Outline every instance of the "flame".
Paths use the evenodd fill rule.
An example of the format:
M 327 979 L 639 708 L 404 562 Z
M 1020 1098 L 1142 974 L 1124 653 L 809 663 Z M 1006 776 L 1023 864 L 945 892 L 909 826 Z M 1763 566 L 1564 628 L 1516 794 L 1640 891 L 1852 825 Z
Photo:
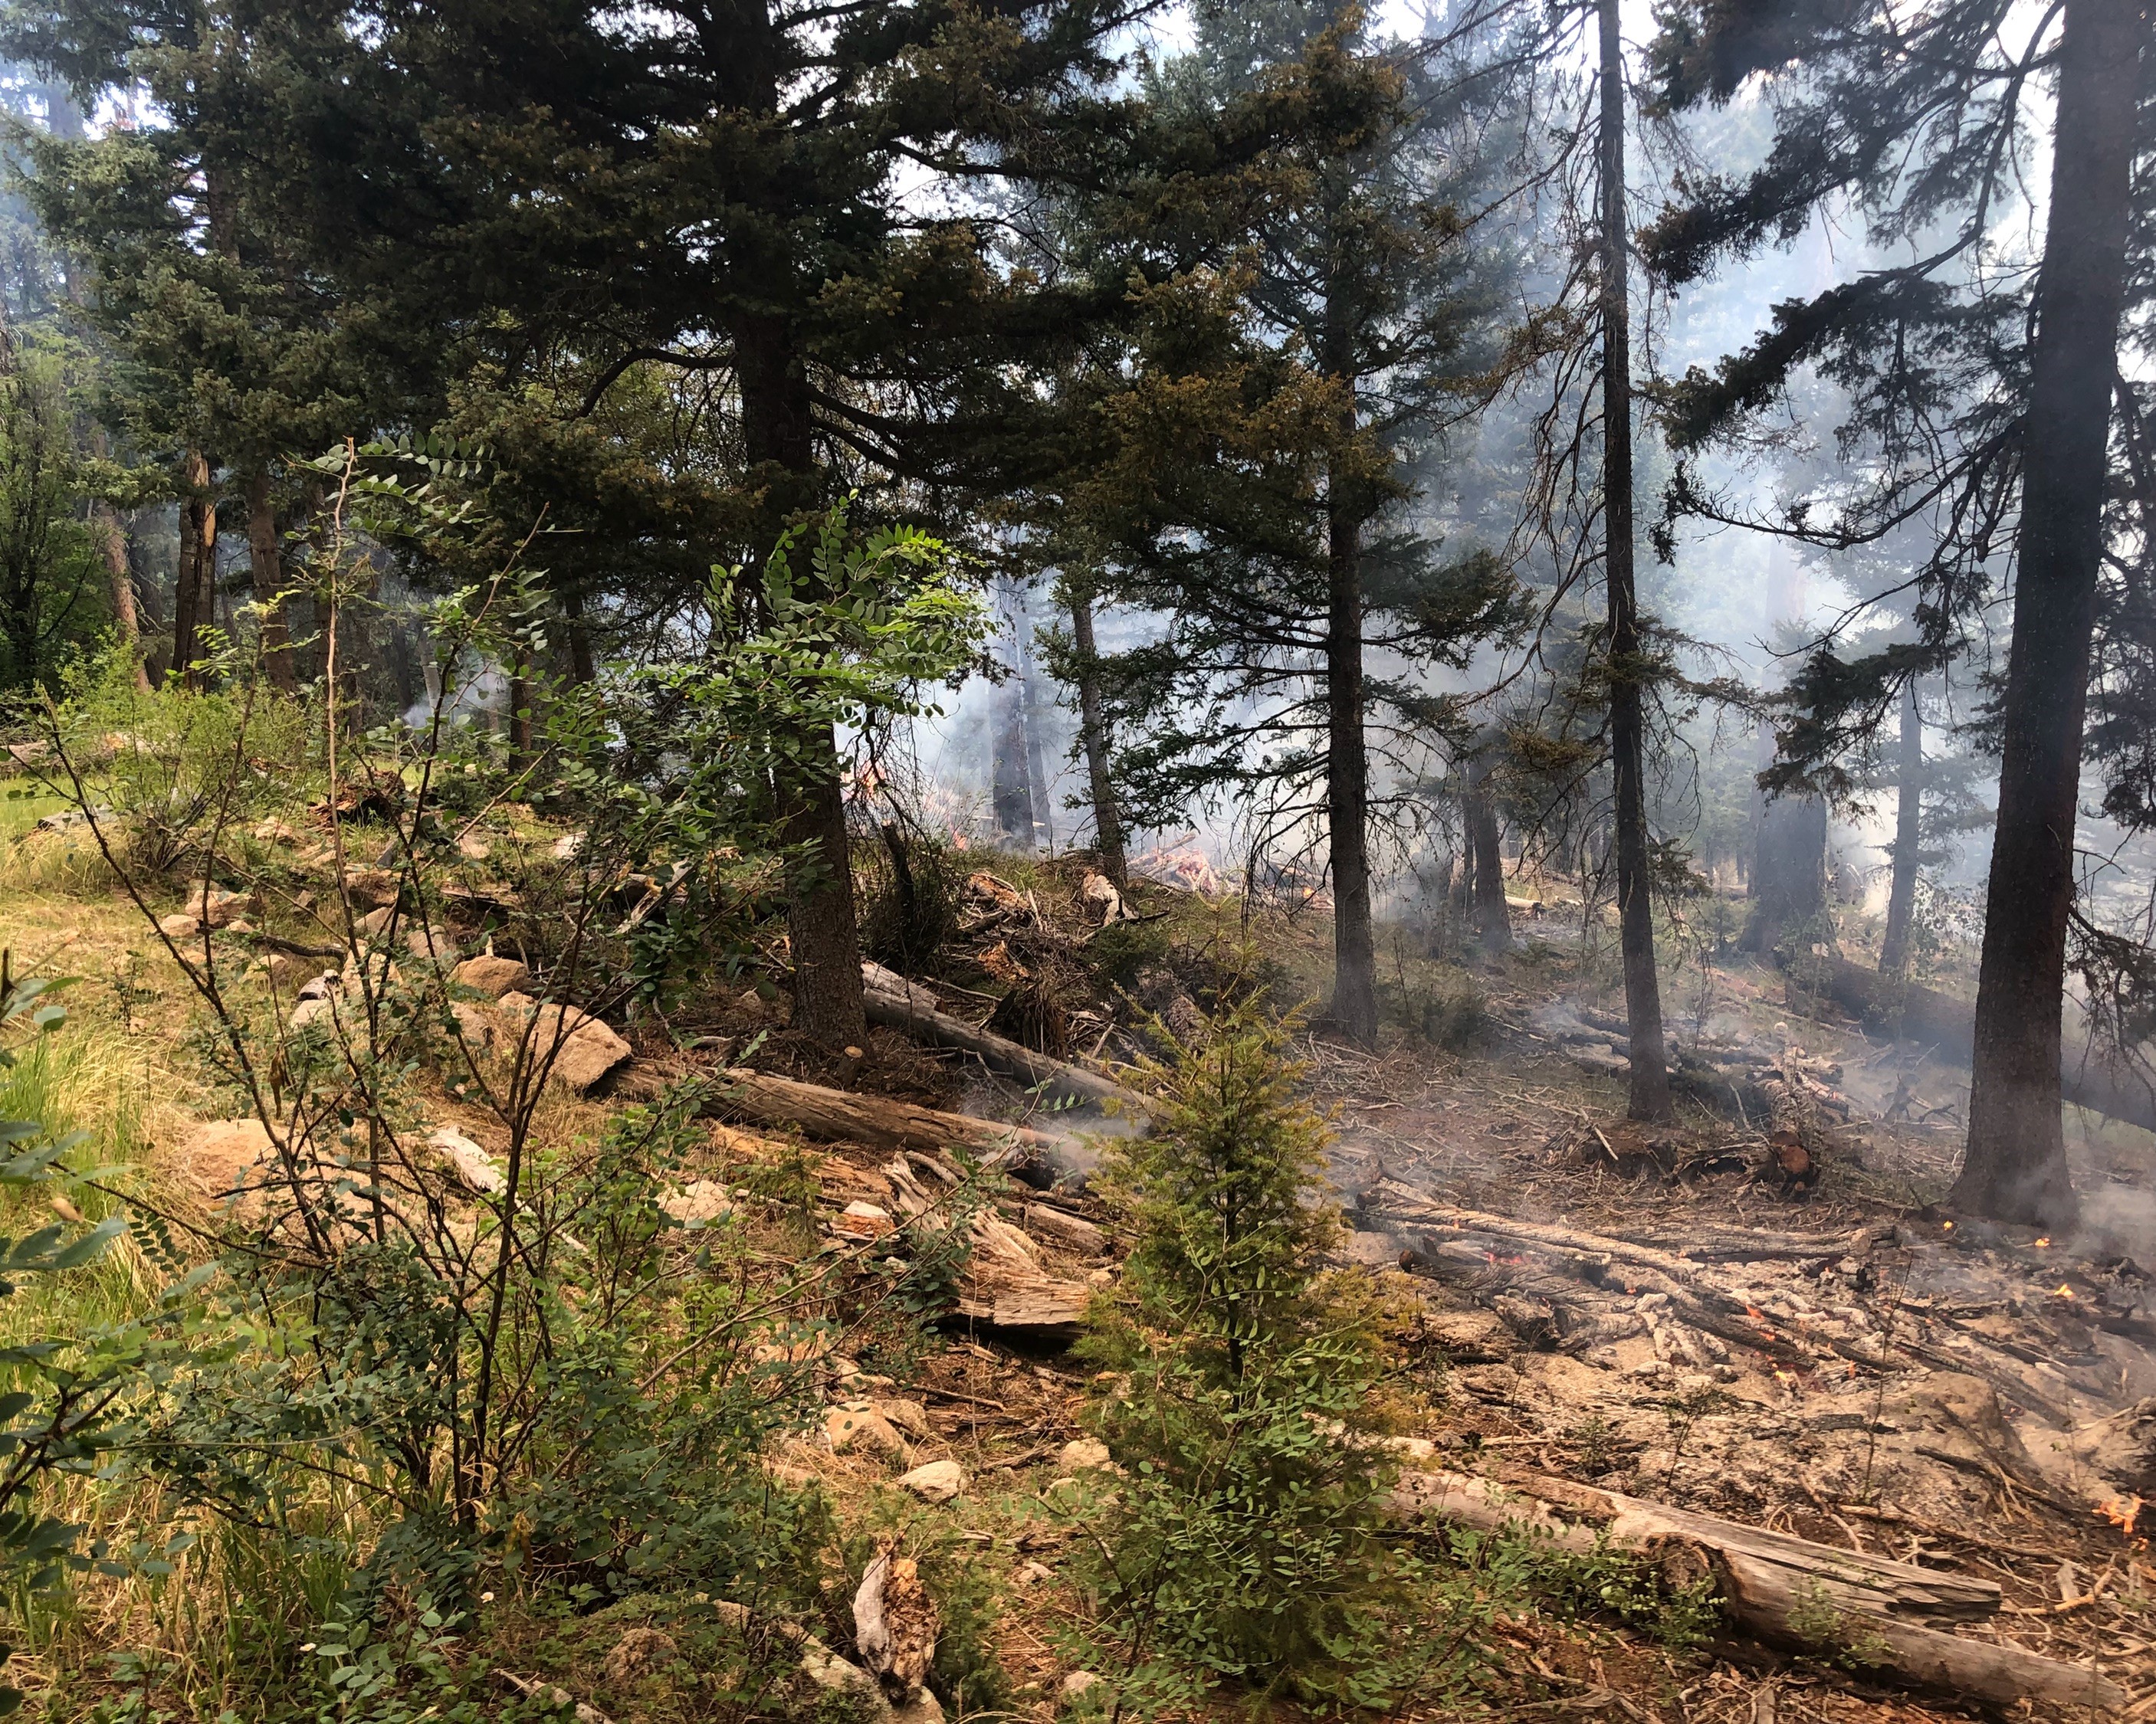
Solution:
M 1942 1222 L 1943 1229 L 1947 1231 L 1953 1231 L 1955 1225 L 1954 1222 L 1950 1219 Z
M 2062 1284 L 2055 1290 L 2054 1296 L 2071 1300 L 2076 1296 L 2074 1290 L 2069 1285 Z
M 2123 1502 L 2117 1499 L 2107 1501 L 2097 1507 L 2094 1512 L 2120 1529 L 2123 1537 L 2133 1537 L 2138 1515 L 2145 1505 L 2137 1493 Z
M 2047 1237 L 2041 1237 L 2034 1241 L 2035 1249 L 2045 1249 L 2049 1247 L 2052 1241 Z

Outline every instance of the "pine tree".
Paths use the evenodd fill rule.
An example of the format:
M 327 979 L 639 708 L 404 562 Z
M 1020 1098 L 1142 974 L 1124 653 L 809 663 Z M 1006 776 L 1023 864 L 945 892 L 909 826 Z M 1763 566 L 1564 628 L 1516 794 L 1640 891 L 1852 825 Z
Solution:
M 1098 0 L 1030 0 L 992 14 L 882 0 L 834 9 L 783 0 L 709 0 L 651 9 L 470 0 L 440 6 L 366 0 L 356 8 L 284 8 L 257 22 L 277 96 L 277 136 L 308 171 L 293 177 L 283 210 L 295 244 L 361 305 L 403 372 L 482 373 L 497 399 L 582 385 L 559 418 L 603 413 L 619 390 L 675 378 L 701 429 L 709 504 L 689 536 L 706 563 L 752 565 L 783 526 L 850 490 L 865 493 L 864 508 L 927 515 L 993 491 L 1034 454 L 1028 367 L 1070 342 L 1101 296 L 995 266 L 980 224 L 961 215 L 926 218 L 906 178 L 925 172 L 962 203 L 973 187 L 1070 173 L 1120 134 L 1106 39 L 1132 13 Z M 860 1039 L 864 1028 L 842 767 L 834 736 L 819 736 L 789 752 L 774 789 L 788 854 L 796 1025 L 832 1044 Z M 655 614 L 693 611 L 695 586 L 632 599 Z M 573 644 L 596 590 L 583 581 L 563 593 Z
M 2152 144 L 2141 85 L 2149 25 L 2132 0 L 2064 0 L 2053 31 L 2020 48 L 2003 0 L 1936 0 L 1915 8 L 1831 1 L 1697 0 L 1667 12 L 1656 58 L 1662 98 L 1671 108 L 1730 99 L 1748 79 L 1764 74 L 1775 105 L 1775 146 L 1763 165 L 1743 182 L 1701 181 L 1648 236 L 1649 256 L 1673 283 L 1695 279 L 1718 257 L 1794 237 L 1828 201 L 1851 201 L 1878 244 L 1901 245 L 1906 260 L 1776 310 L 1774 327 L 1751 348 L 1671 392 L 1673 440 L 1696 449 L 1775 403 L 1797 368 L 1816 364 L 1851 394 L 1845 448 L 1871 451 L 1870 477 L 1825 523 L 1801 516 L 1793 525 L 1825 544 L 1866 543 L 1917 517 L 1935 521 L 1936 547 L 1918 572 L 1917 638 L 1846 662 L 1829 653 L 1807 673 L 1815 720 L 1805 750 L 1783 764 L 1797 773 L 1826 763 L 1851 734 L 1881 724 L 1902 682 L 1952 660 L 1995 593 L 1998 548 L 2015 544 L 2014 631 L 1997 724 L 2003 762 L 1979 998 L 1969 1140 L 1953 1202 L 1995 1218 L 2061 1226 L 2076 1208 L 2063 1152 L 2059 1062 L 2067 945 L 2075 900 L 2074 827 L 2092 669 L 2125 664 L 2097 637 L 2098 615 L 2130 613 L 2114 590 L 2143 577 L 2132 557 L 2115 557 L 2113 598 L 2103 600 L 2112 462 L 2130 449 L 2143 412 L 2119 362 L 2125 313 L 2146 303 L 2148 235 L 2133 219 L 2133 177 Z M 1990 256 L 1995 216 L 2018 194 L 2016 143 L 2040 71 L 2056 71 L 2048 224 L 2036 267 L 2011 269 Z M 1713 504 L 1681 485 L 1678 504 L 1711 513 Z M 2112 436 L 2119 398 L 2128 437 Z
M 1155 639 L 1099 662 L 1115 708 L 1143 721 L 1125 730 L 1118 769 L 1134 823 L 1163 824 L 1193 799 L 1233 803 L 1252 824 L 1254 847 L 1322 829 L 1335 906 L 1333 1024 L 1364 1044 L 1377 1036 L 1372 846 L 1384 813 L 1412 798 L 1386 770 L 1439 745 L 1457 726 L 1457 704 L 1427 694 L 1422 671 L 1455 662 L 1511 620 L 1512 581 L 1493 557 L 1471 549 L 1446 562 L 1412 518 L 1409 464 L 1489 392 L 1500 352 L 1492 257 L 1463 237 L 1441 148 L 1445 95 L 1413 52 L 1371 36 L 1358 15 L 1282 4 L 1204 13 L 1195 51 L 1159 69 L 1152 91 L 1165 132 L 1183 126 L 1183 167 L 1088 210 L 1105 254 L 1139 284 L 1132 345 L 1074 386 L 1093 436 L 1066 511 L 1105 590 L 1164 619 Z

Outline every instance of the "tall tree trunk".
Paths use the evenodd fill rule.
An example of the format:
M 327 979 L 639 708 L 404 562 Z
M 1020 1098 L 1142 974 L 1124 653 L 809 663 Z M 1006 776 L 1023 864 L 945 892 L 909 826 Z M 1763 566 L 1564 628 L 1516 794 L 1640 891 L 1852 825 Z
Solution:
M 1094 847 L 1103 872 L 1120 889 L 1127 886 L 1127 864 L 1122 817 L 1109 772 L 1109 746 L 1099 680 L 1098 660 L 1091 591 L 1075 578 L 1069 586 L 1082 745 L 1086 757 L 1095 829 Z
M 1487 772 L 1479 767 L 1470 770 L 1470 788 L 1462 800 L 1468 852 L 1472 859 L 1472 900 L 1479 936 L 1485 949 L 1495 954 L 1509 949 L 1512 932 L 1506 895 L 1497 812 L 1494 801 L 1480 787 Z
M 1011 630 L 1014 641 L 1011 672 L 993 690 L 991 728 L 991 807 L 998 833 L 1007 844 L 1029 851 L 1034 844 L 1034 810 L 1027 761 L 1024 685 L 1015 638 L 1023 626 L 1009 581 L 998 579 L 997 605 L 999 623 Z
M 1740 949 L 1770 957 L 1792 930 L 1818 921 L 1825 914 L 1828 809 L 1820 798 L 1790 794 L 1768 803 L 1760 818 L 1753 874 L 1754 908 L 1739 942 Z
M 151 686 L 142 648 L 141 624 L 126 531 L 115 506 L 100 500 L 91 505 L 91 522 L 106 567 L 116 639 L 131 662 L 136 688 L 146 693 Z
M 1024 726 L 1024 757 L 1029 801 L 1041 844 L 1051 854 L 1055 848 L 1055 826 L 1050 787 L 1045 763 L 1043 704 L 1040 699 L 1040 680 L 1030 644 L 1032 627 L 1029 617 L 1021 608 L 1018 657 L 1018 671 Z
M 567 624 L 571 677 L 579 686 L 591 684 L 596 678 L 595 654 L 583 592 L 572 587 L 563 595 L 562 603 Z
M 1921 845 L 1921 817 L 1923 775 L 1922 722 L 1914 678 L 1905 685 L 1901 707 L 1896 832 L 1892 854 L 1890 892 L 1879 964 L 1882 973 L 1898 976 L 1907 971 Z
M 1368 837 L 1368 762 L 1363 718 L 1363 607 L 1359 560 L 1359 525 L 1350 500 L 1337 497 L 1328 504 L 1328 618 L 1325 657 L 1328 725 L 1327 811 L 1331 870 L 1335 901 L 1335 989 L 1329 1015 L 1342 1033 L 1364 1046 L 1376 1044 L 1378 1024 Z
M 217 505 L 209 491 L 210 473 L 206 458 L 199 450 L 189 449 L 184 458 L 182 477 L 187 493 L 182 505 L 175 595 L 173 669 L 186 686 L 194 686 L 198 631 L 214 622 Z
M 262 663 L 272 685 L 281 695 L 295 696 L 297 687 L 291 648 L 275 508 L 267 469 L 258 468 L 249 475 L 246 490 L 252 593 L 258 611 Z
M 788 875 L 789 942 L 793 973 L 793 1026 L 829 1047 L 863 1043 L 866 1027 L 844 798 L 834 734 L 824 727 L 798 737 L 788 768 L 775 776 L 780 832 L 788 846 L 803 846 Z M 734 339 L 747 455 L 767 481 L 763 527 L 770 533 L 812 504 L 814 495 L 813 414 L 807 380 L 785 321 L 775 316 L 742 317 Z
M 1617 891 L 1630 1036 L 1630 1114 L 1635 1118 L 1661 1119 L 1672 1113 L 1655 949 L 1650 859 L 1645 809 L 1643 706 L 1635 570 L 1635 527 L 1625 140 L 1625 83 L 1618 0 L 1599 0 L 1600 49 L 1600 177 L 1604 470 L 1603 477 L 1609 642 L 1609 721 L 1614 782 Z
M 2134 0 L 2066 0 L 2061 48 L 2051 200 L 2022 449 L 2023 475 L 2013 634 L 2001 711 L 2002 768 L 1976 1010 L 1969 1143 L 1949 1202 L 1988 1218 L 2056 1228 L 2070 1224 L 2078 1211 L 2064 1153 L 2060 1072 L 2066 943 L 2075 890 L 2074 836 L 2124 276 L 2143 9 Z

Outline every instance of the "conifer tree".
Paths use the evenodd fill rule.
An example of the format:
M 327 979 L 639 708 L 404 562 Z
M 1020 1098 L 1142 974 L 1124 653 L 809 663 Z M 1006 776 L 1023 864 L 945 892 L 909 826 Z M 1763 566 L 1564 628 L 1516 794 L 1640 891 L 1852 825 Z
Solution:
M 1866 455 L 1864 476 L 1825 521 L 1799 514 L 1794 528 L 1832 546 L 1867 542 L 1917 519 L 1933 526 L 1936 546 L 1917 572 L 1917 637 L 1851 659 L 1824 652 L 1802 683 L 1815 721 L 1778 771 L 1802 776 L 1883 721 L 1905 681 L 1952 661 L 1996 594 L 2000 549 L 2014 546 L 2013 634 L 1997 721 L 2003 763 L 1979 993 L 1969 1139 L 1953 1202 L 1996 1219 L 2062 1226 L 2076 1210 L 2064 1154 L 2059 1064 L 2069 933 L 2076 914 L 2074 831 L 2092 680 L 2134 674 L 2135 656 L 2098 629 L 2100 617 L 2125 618 L 2146 572 L 2105 521 L 2115 465 L 2131 458 L 2145 409 L 2121 366 L 2121 340 L 2149 294 L 2147 224 L 2133 220 L 2133 176 L 2145 171 L 2152 141 L 2145 85 L 2150 23 L 2134 0 L 2064 0 L 2035 34 L 2010 28 L 2007 0 L 1932 0 L 1914 8 L 1835 1 L 1695 0 L 1668 9 L 1656 56 L 1661 99 L 1672 108 L 1727 100 L 1760 74 L 1775 105 L 1775 146 L 1748 178 L 1699 180 L 1647 238 L 1648 255 L 1672 283 L 1802 231 L 1821 205 L 1846 202 L 1906 259 L 1775 310 L 1773 328 L 1750 348 L 1671 392 L 1673 441 L 1697 449 L 1775 404 L 1794 372 L 1814 364 L 1848 388 L 1853 404 L 1844 449 Z M 2038 85 L 2049 74 L 2055 95 L 2048 213 L 2041 254 L 2020 265 L 1996 254 L 1995 222 L 2020 194 L 2020 146 Z M 2113 772 L 2120 812 L 2150 813 Z M 1678 505 L 1712 514 L 1717 505 L 1682 485 Z
M 1101 248 L 1141 282 L 1132 345 L 1076 385 L 1094 439 L 1068 500 L 1088 546 L 1108 546 L 1097 577 L 1119 600 L 1161 614 L 1162 632 L 1139 649 L 1098 660 L 1117 708 L 1146 721 L 1122 741 L 1118 764 L 1135 824 L 1163 824 L 1192 800 L 1230 800 L 1253 821 L 1253 847 L 1322 827 L 1334 900 L 1335 984 L 1328 1018 L 1366 1044 L 1378 1032 L 1371 848 L 1384 808 L 1412 795 L 1383 777 L 1389 766 L 1425 753 L 1458 729 L 1457 704 L 1426 692 L 1427 667 L 1456 662 L 1511 619 L 1512 582 L 1494 557 L 1470 546 L 1448 562 L 1411 516 L 1410 464 L 1491 389 L 1502 350 L 1491 254 L 1465 239 L 1443 148 L 1445 92 L 1411 49 L 1375 38 L 1357 12 L 1279 4 L 1204 12 L 1194 52 L 1160 69 L 1152 93 L 1168 130 L 1179 123 L 1188 141 L 1180 172 L 1096 203 L 1088 218 L 1112 240 Z
M 521 0 L 363 0 L 357 8 L 283 7 L 252 22 L 275 103 L 275 136 L 306 172 L 291 177 L 283 211 L 294 245 L 338 281 L 408 373 L 449 366 L 485 379 L 497 399 L 581 383 L 562 418 L 598 413 L 654 376 L 709 382 L 681 408 L 701 425 L 708 500 L 692 535 L 705 564 L 752 565 L 783 527 L 848 490 L 863 491 L 862 509 L 920 514 L 994 491 L 1030 459 L 1029 367 L 1069 342 L 1102 295 L 997 265 L 977 221 L 926 209 L 940 189 L 963 205 L 973 188 L 1068 175 L 1122 134 L 1109 40 L 1136 13 L 1110 0 L 1027 0 L 988 13 L 882 0 L 832 8 L 803 0 L 687 0 L 630 10 L 590 3 L 536 8 Z M 833 736 L 802 736 L 778 770 L 778 818 L 788 846 L 796 1025 L 833 1044 L 860 1039 L 864 1027 L 841 761 Z M 693 613 L 695 585 L 675 598 Z

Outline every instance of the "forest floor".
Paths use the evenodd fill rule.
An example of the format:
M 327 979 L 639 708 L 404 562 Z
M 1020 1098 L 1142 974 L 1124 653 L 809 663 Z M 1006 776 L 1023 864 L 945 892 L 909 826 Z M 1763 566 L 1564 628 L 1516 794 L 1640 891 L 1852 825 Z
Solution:
M 1430 1464 L 1498 1480 L 1563 1478 L 1999 1584 L 2004 1609 L 1967 1631 L 2099 1668 L 2132 1694 L 2131 1716 L 2156 1713 L 2156 1573 L 2137 1524 L 2141 1493 L 2156 1497 L 2156 1337 L 2139 1263 L 2156 1263 L 2150 1139 L 2128 1128 L 2077 1121 L 2076 1172 L 2092 1223 L 2072 1241 L 1954 1224 L 1937 1213 L 1957 1152 L 1958 1075 L 1880 1040 L 1771 972 L 1712 945 L 1671 981 L 1676 1034 L 1735 1070 L 1729 1109 L 1693 1094 L 1673 1126 L 1628 1122 L 1612 1056 L 1610 965 L 1552 911 L 1498 957 L 1435 960 L 1403 930 L 1388 932 L 1387 1031 L 1375 1054 L 1302 1028 L 1307 1085 L 1333 1120 L 1332 1175 L 1351 1225 L 1341 1257 L 1383 1280 L 1402 1310 L 1403 1440 Z M 1047 1721 L 1074 1710 L 1065 1686 L 1088 1608 L 1059 1562 L 1072 1532 L 1050 1507 L 1085 1429 L 1086 1378 L 1054 1325 L 1026 1332 L 952 1320 L 890 1378 L 834 1371 L 828 1400 L 889 1416 L 896 1446 L 835 1449 L 827 1425 L 789 1439 L 770 1464 L 782 1476 L 821 1479 L 844 1516 L 905 1521 L 986 1575 L 1006 1715 Z M 962 859 L 961 913 L 930 980 L 952 1012 L 1038 1031 L 1070 1057 L 1111 1063 L 1187 1030 L 1209 977 L 1255 972 L 1284 1002 L 1317 998 L 1327 977 L 1323 906 L 1264 906 L 1147 880 L 1108 926 L 1086 898 L 1082 862 L 979 855 Z M 17 972 L 71 973 L 85 1037 L 45 1099 L 96 1118 L 104 1152 L 141 1162 L 158 1189 L 208 1194 L 218 1175 L 192 1160 L 223 1104 L 193 1075 L 197 1013 L 144 920 L 64 833 L 10 852 L 0 922 Z M 1678 1721 L 1930 1717 L 1969 1709 L 1870 1685 L 1861 1670 L 1786 1655 L 1736 1637 L 1666 1644 L 1639 1619 L 1524 1601 L 1498 1614 L 1472 1711 Z M 776 988 L 711 995 L 623 1026 L 635 1056 L 589 1095 L 556 1103 L 550 1131 L 585 1132 L 672 1078 L 746 1064 L 799 1080 L 992 1117 L 1082 1129 L 986 1067 L 879 1028 L 855 1059 L 793 1036 Z M 170 1610 L 123 1588 L 86 1597 L 41 1657 L 50 1714 L 85 1716 L 128 1691 L 115 1656 L 170 1630 Z M 619 1624 L 527 1620 L 504 1603 L 486 1629 L 492 1655 L 594 1701 L 615 1724 L 691 1716 L 627 1676 L 593 1691 Z M 806 1151 L 822 1205 L 896 1203 L 888 1149 L 823 1141 Z M 1113 1217 L 1087 1193 L 1060 1193 L 1055 1213 L 1109 1229 L 1103 1250 L 1050 1233 L 1032 1242 L 1044 1271 L 1069 1284 L 1113 1278 Z M 912 1501 L 896 1479 L 937 1460 L 957 1461 L 967 1486 L 951 1501 Z M 1778 1124 L 1800 1135 L 1815 1171 L 1789 1178 L 1769 1138 Z M 51 807 L 26 796 L 0 819 L 13 839 Z M 439 1116 L 485 1142 L 485 1122 L 440 1096 Z

